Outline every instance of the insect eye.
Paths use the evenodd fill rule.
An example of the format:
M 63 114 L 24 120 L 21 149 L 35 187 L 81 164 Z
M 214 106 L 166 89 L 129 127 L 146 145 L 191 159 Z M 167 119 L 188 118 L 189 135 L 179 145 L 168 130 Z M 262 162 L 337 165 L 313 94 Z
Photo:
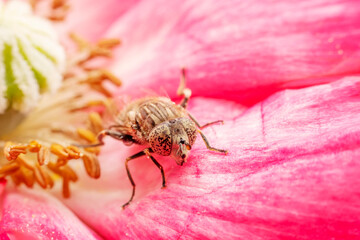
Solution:
M 181 139 L 179 143 L 180 144 L 185 144 L 185 140 Z

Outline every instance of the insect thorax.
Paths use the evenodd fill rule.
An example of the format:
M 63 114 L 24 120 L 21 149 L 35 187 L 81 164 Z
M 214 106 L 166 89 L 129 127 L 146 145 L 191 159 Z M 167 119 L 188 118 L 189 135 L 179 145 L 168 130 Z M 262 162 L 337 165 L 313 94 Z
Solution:
M 141 99 L 133 103 L 126 109 L 125 122 L 128 127 L 132 129 L 131 135 L 135 138 L 133 139 L 140 144 L 145 144 L 149 142 L 149 135 L 152 129 L 156 126 L 166 121 L 186 116 L 185 110 L 181 107 L 177 105 L 168 98 L 158 97 L 154 97 L 152 98 Z

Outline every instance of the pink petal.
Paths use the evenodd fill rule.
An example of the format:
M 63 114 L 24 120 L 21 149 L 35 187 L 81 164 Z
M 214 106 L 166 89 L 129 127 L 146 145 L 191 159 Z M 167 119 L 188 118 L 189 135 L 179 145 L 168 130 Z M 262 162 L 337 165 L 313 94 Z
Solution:
M 24 239 L 28 240 L 37 239 L 55 239 L 59 240 L 64 239 L 100 239 L 97 235 L 85 225 L 66 207 L 57 199 L 45 193 L 38 191 L 12 191 L 5 193 L 1 201 L 0 230 L 0 239 Z
M 119 94 L 123 93 L 141 96 L 145 93 L 140 90 L 164 88 L 172 97 L 176 90 L 180 70 L 183 66 L 189 69 L 189 83 L 195 95 L 235 100 L 247 104 L 252 104 L 283 88 L 295 88 L 333 81 L 335 76 L 359 72 L 360 62 L 360 32 L 358 27 L 360 23 L 360 1 L 352 0 L 309 0 L 298 2 L 284 0 L 270 1 L 255 0 L 250 2 L 229 0 L 219 1 L 210 1 L 180 0 L 176 1 L 156 0 L 144 0 L 131 9 L 113 25 L 108 35 L 122 37 L 123 45 L 118 51 L 112 70 L 126 82 Z
M 208 151 L 200 138 L 195 144 L 188 162 L 182 167 L 177 166 L 172 159 L 156 157 L 165 168 L 168 185 L 167 189 L 160 190 L 161 181 L 159 170 L 145 158 L 134 160 L 130 165 L 137 187 L 135 201 L 124 211 L 120 207 L 130 196 L 131 188 L 124 169 L 124 159 L 142 148 L 126 148 L 120 142 L 109 141 L 102 156 L 103 176 L 91 191 L 78 189 L 73 198 L 66 203 L 86 222 L 107 239 L 194 239 L 304 239 L 360 239 L 360 133 L 359 129 L 360 119 L 360 77 L 346 77 L 328 84 L 295 90 L 284 90 L 243 112 L 242 107 L 227 101 L 196 98 L 191 102 L 190 111 L 203 123 L 220 118 L 226 119 L 225 125 L 211 127 L 203 131 L 213 146 L 230 149 L 228 156 Z
M 60 24 L 59 29 L 63 35 L 67 35 L 70 32 L 75 32 L 81 36 L 91 40 L 98 40 L 113 22 L 126 12 L 129 9 L 136 4 L 140 0 L 124 0 L 120 1 L 116 0 L 104 0 L 100 1 L 96 0 L 77 0 L 75 1 L 69 1 L 71 8 L 70 12 L 65 21 Z

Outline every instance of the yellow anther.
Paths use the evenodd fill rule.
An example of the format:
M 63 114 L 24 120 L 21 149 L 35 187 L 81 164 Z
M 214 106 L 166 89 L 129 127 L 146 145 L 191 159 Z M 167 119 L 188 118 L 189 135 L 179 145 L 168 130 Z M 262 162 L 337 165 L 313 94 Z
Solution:
M 86 79 L 84 80 L 88 83 L 94 84 L 97 83 L 101 83 L 104 79 L 103 73 L 101 71 L 97 70 L 92 70 L 94 71 L 89 72 Z
M 67 166 L 59 166 L 54 163 L 49 163 L 48 165 L 49 169 L 58 175 L 64 178 L 67 178 L 74 182 L 78 180 L 78 178 L 75 172 L 70 167 L 66 165 Z
M 39 152 L 41 147 L 41 145 L 36 141 L 32 141 L 28 144 L 28 148 L 30 152 Z
M 11 142 L 7 142 L 5 145 L 4 150 L 4 154 L 5 156 L 9 161 L 16 160 L 18 156 L 22 153 L 26 154 L 24 153 L 28 152 L 26 150 L 26 146 L 21 145 L 17 145 Z
M 69 154 L 66 152 L 64 147 L 58 144 L 52 144 L 50 150 L 53 154 L 57 155 L 59 158 L 66 159 L 68 158 Z
M 69 35 L 70 37 L 74 42 L 77 46 L 79 50 L 83 50 L 89 47 L 89 43 L 84 39 L 77 34 L 75 33 L 70 33 Z
M 78 180 L 78 176 L 77 175 L 70 167 L 66 165 L 66 166 L 61 167 L 62 175 L 65 177 L 63 178 L 68 178 L 72 181 L 74 182 Z
M 38 150 L 37 158 L 39 165 L 47 164 L 50 159 L 50 152 L 48 148 L 46 147 L 41 147 L 39 151 Z
M 104 105 L 104 101 L 102 100 L 95 100 L 87 102 L 86 107 L 104 106 L 102 105 Z
M 44 171 L 45 173 L 46 182 L 48 187 L 51 188 L 54 186 L 54 181 L 53 180 L 48 173 Z
M 35 180 L 34 173 L 30 170 L 24 167 L 20 167 L 19 171 L 22 176 L 21 178 L 23 183 L 28 187 L 31 188 L 33 187 Z
M 92 58 L 101 56 L 102 57 L 111 57 L 112 55 L 112 51 L 108 49 L 102 48 L 96 48 L 92 50 L 91 51 L 90 55 L 90 59 Z
M 77 147 L 73 146 L 67 146 L 69 147 L 65 148 L 65 150 L 69 155 L 69 160 L 72 159 L 78 159 L 82 157 L 83 155 Z
M 118 39 L 114 38 L 110 38 L 108 39 L 102 39 L 97 42 L 97 46 L 101 48 L 112 48 L 117 46 L 120 45 L 121 41 Z
M 107 97 L 111 97 L 112 95 L 110 91 L 100 84 L 90 84 L 91 88 L 96 91 L 106 96 Z
M 70 197 L 69 182 L 72 181 L 74 182 L 78 180 L 78 178 L 75 172 L 68 166 L 57 166 L 57 165 L 53 163 L 49 163 L 48 165 L 49 169 L 55 173 L 63 178 L 63 197 L 66 198 Z
M 45 175 L 47 173 L 42 169 L 43 167 L 37 164 L 34 170 L 34 174 L 36 182 L 43 188 L 47 188 L 47 180 Z
M 99 178 L 100 176 L 100 165 L 96 156 L 88 154 L 86 154 L 83 156 L 83 160 L 84 166 L 89 176 L 93 178 Z
M 121 86 L 122 84 L 121 80 L 113 74 L 107 70 L 103 69 L 105 70 L 102 70 L 102 72 L 105 78 L 109 80 L 114 84 L 117 86 Z
M 92 143 L 96 141 L 96 137 L 94 133 L 87 129 L 82 128 L 78 128 L 77 131 L 78 135 L 82 138 Z
M 100 132 L 104 127 L 103 126 L 101 116 L 96 112 L 92 112 L 94 113 L 90 113 L 88 118 L 91 125 L 92 130 L 96 133 Z
M 52 8 L 54 9 L 62 7 L 64 7 L 66 3 L 66 0 L 53 0 L 52 3 Z

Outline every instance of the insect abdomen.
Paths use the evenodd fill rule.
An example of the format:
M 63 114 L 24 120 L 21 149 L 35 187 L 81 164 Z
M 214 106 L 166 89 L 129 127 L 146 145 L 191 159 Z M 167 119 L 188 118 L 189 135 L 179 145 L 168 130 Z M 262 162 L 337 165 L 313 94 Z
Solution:
M 148 142 L 149 135 L 152 129 L 159 124 L 166 121 L 185 116 L 185 111 L 174 103 L 168 99 L 164 98 L 151 98 L 147 99 L 136 106 L 127 114 L 136 127 L 136 134 L 137 140 L 142 143 Z M 133 115 L 131 117 L 128 115 Z

